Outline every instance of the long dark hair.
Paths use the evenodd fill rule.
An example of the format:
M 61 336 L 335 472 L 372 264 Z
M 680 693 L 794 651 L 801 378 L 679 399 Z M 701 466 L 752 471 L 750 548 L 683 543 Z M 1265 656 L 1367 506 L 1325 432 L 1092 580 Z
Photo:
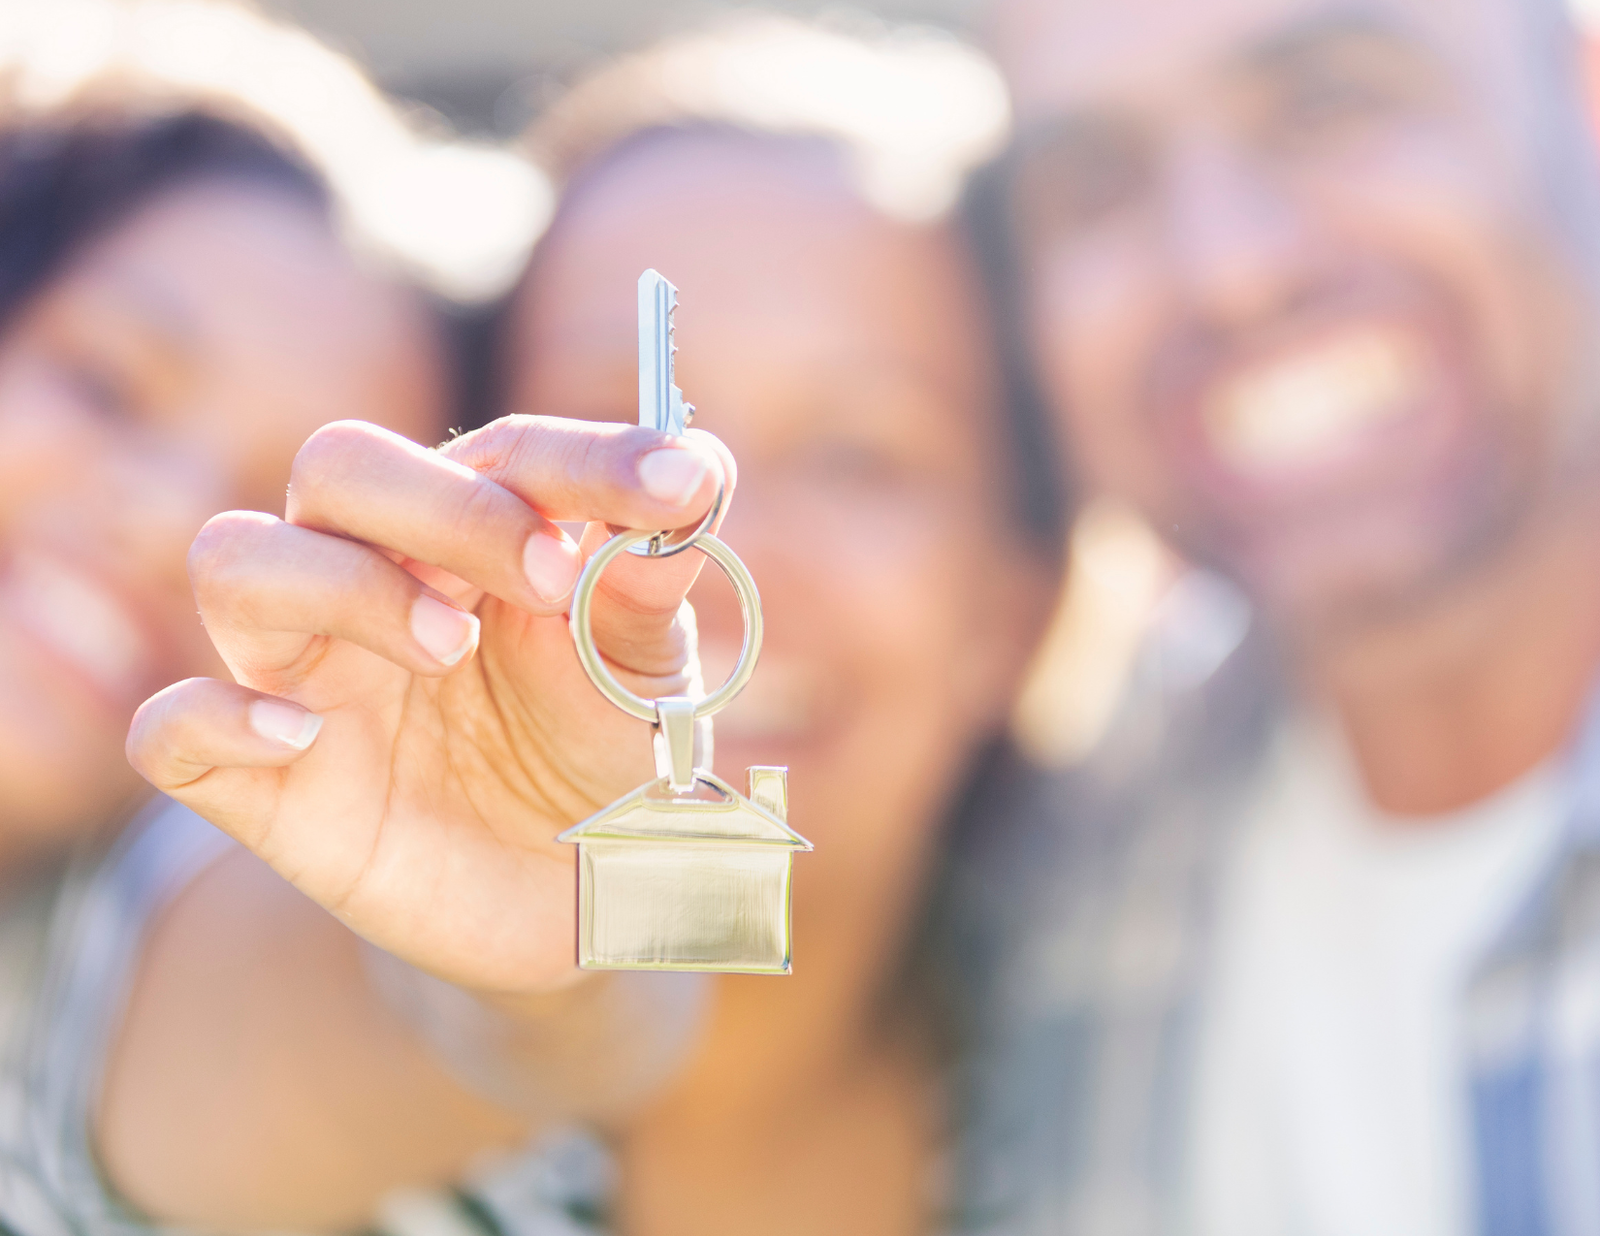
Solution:
M 299 155 L 267 131 L 238 119 L 200 108 L 152 114 L 133 106 L 51 117 L 14 117 L 0 124 L 0 330 L 87 243 L 119 225 L 151 200 L 181 185 L 203 179 L 242 180 L 273 187 L 324 213 L 330 210 L 330 193 L 322 177 Z
M 1066 461 L 1066 452 L 1038 376 L 1026 322 L 1024 264 L 1013 221 L 1010 187 L 1012 174 L 1010 157 L 1003 156 L 975 170 L 966 183 L 957 219 L 976 260 L 985 289 L 993 352 L 999 363 L 1009 440 L 1011 470 L 1015 480 L 1014 513 L 1020 527 L 1034 544 L 1053 554 L 1064 550 L 1066 529 L 1078 499 Z

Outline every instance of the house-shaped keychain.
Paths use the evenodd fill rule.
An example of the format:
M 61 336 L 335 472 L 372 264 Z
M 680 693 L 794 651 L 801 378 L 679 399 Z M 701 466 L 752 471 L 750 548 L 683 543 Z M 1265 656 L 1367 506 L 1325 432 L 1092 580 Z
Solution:
M 579 661 L 598 690 L 626 713 L 655 724 L 656 778 L 556 837 L 578 847 L 578 964 L 585 969 L 678 970 L 787 974 L 791 971 L 791 894 L 793 854 L 813 846 L 787 825 L 787 769 L 761 766 L 748 768 L 748 795 L 741 795 L 707 769 L 696 766 L 697 718 L 709 717 L 733 699 L 752 675 L 762 642 L 763 621 L 756 583 L 735 553 L 710 533 L 723 507 L 727 483 L 719 468 L 716 495 L 697 529 L 618 532 L 591 556 L 574 588 L 568 617 Z M 595 647 L 590 610 L 601 571 L 622 552 L 664 558 L 693 548 L 721 567 L 734 587 L 746 625 L 745 641 L 729 681 L 699 700 L 677 695 L 647 701 L 620 685 Z M 674 383 L 673 317 L 677 290 L 656 271 L 647 269 L 638 281 L 640 426 L 679 436 L 694 412 Z
M 787 770 L 780 767 L 748 768 L 748 795 L 741 795 L 709 771 L 697 768 L 680 789 L 665 775 L 622 798 L 556 838 L 578 845 L 578 962 L 585 969 L 685 970 L 785 974 L 791 971 L 791 886 L 793 853 L 813 846 L 787 826 Z

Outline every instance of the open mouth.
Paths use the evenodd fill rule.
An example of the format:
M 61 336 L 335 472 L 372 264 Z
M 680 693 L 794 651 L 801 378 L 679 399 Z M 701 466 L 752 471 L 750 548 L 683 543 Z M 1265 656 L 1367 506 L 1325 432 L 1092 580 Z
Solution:
M 1365 326 L 1342 331 L 1285 355 L 1236 370 L 1208 393 L 1202 408 L 1203 431 L 1214 455 L 1233 472 L 1260 477 L 1299 471 L 1353 451 L 1424 406 L 1430 367 L 1422 346 L 1412 333 L 1389 326 Z
M 805 664 L 779 655 L 764 655 L 757 672 L 746 687 L 715 720 L 716 738 L 732 742 L 755 741 L 802 741 L 816 729 L 821 700 L 816 677 Z M 737 648 L 708 642 L 702 645 L 702 659 L 705 664 L 708 684 L 737 656 Z
M 87 574 L 50 555 L 22 551 L 13 557 L 0 581 L 0 604 L 14 623 L 70 669 L 74 669 L 101 695 L 115 701 L 124 700 L 141 686 L 152 657 L 152 648 L 136 618 L 114 593 Z

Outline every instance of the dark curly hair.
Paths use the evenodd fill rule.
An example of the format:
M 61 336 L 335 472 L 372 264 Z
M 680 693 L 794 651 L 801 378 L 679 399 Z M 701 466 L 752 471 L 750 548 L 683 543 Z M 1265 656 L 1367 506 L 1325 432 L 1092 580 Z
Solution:
M 42 117 L 13 117 L 0 124 L 0 330 L 87 243 L 108 232 L 166 191 L 197 180 L 241 180 L 273 187 L 324 213 L 331 211 L 331 195 L 323 178 L 310 164 L 264 128 L 201 107 L 153 115 L 132 105 L 126 108 Z

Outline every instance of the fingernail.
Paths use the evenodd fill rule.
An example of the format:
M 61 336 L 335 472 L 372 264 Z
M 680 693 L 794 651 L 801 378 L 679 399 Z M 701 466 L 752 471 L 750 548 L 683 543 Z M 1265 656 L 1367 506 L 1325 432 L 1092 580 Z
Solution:
M 581 555 L 577 545 L 563 535 L 549 535 L 541 532 L 532 534 L 525 543 L 523 565 L 526 578 L 536 594 L 544 601 L 553 604 L 563 600 L 572 590 L 581 566 Z
M 474 649 L 478 641 L 479 623 L 475 616 L 425 594 L 413 603 L 410 621 L 412 634 L 419 644 L 441 663 L 447 667 L 456 665 Z
M 708 469 L 707 461 L 698 451 L 675 448 L 664 448 L 649 452 L 641 458 L 638 469 L 641 484 L 646 493 L 657 500 L 675 506 L 682 506 L 695 496 Z
M 261 699 L 251 702 L 248 712 L 250 726 L 260 736 L 271 741 L 279 742 L 296 750 L 306 750 L 316 738 L 323 723 L 323 717 L 290 703 L 267 699 Z

